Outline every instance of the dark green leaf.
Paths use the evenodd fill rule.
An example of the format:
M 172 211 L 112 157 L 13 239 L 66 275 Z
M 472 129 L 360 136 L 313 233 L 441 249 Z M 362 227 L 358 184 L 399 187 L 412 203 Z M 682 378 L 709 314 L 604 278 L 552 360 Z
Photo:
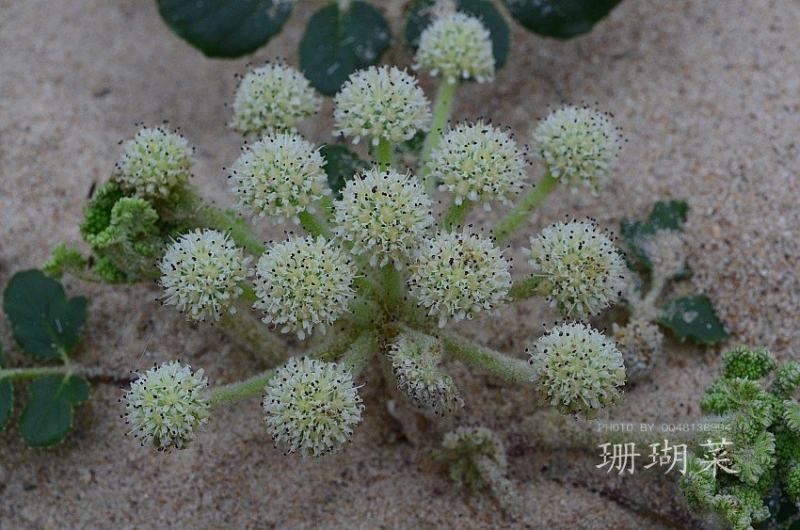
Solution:
M 13 336 L 25 352 L 32 356 L 44 359 L 58 359 L 69 354 L 78 340 L 80 332 L 86 320 L 86 300 L 83 296 L 67 299 L 62 285 L 57 281 L 46 276 L 40 270 L 29 270 L 15 274 L 9 282 L 4 293 L 4 310 L 11 323 Z
M 9 421 L 13 408 L 13 388 L 10 378 L 0 378 L 0 430 L 4 429 Z M 4 367 L 3 350 L 2 343 L 0 343 L 0 371 Z
M 380 12 L 370 5 L 362 1 L 354 1 L 346 12 L 340 11 L 336 4 L 321 8 L 309 20 L 299 47 L 300 67 L 311 84 L 320 92 L 327 95 L 335 94 L 353 72 L 376 64 L 384 53 L 391 45 L 391 33 L 388 23 Z
M 719 320 L 709 299 L 702 295 L 690 295 L 674 299 L 659 309 L 659 315 L 658 322 L 671 330 L 682 340 L 691 339 L 704 344 L 715 344 L 725 340 L 728 336 L 722 324 Z
M 340 145 L 326 145 L 319 150 L 326 161 L 325 169 L 328 179 L 328 183 L 336 200 L 340 200 L 342 196 L 341 191 L 345 186 L 347 181 L 352 180 L 355 175 L 368 167 L 368 164 L 360 158 L 357 154 L 345 147 Z
M 656 202 L 646 222 L 636 220 L 622 219 L 620 226 L 620 235 L 627 248 L 627 258 L 632 269 L 640 266 L 647 270 L 652 272 L 652 264 L 645 250 L 645 245 L 652 235 L 661 230 L 673 230 L 682 231 L 687 218 L 688 208 L 686 201 L 673 200 L 668 202 Z
M 597 22 L 606 16 L 621 0 L 503 0 L 513 18 L 523 26 L 539 35 L 564 39 L 568 39 L 589 32 Z
M 81 376 L 66 377 L 55 375 L 43 377 L 35 381 L 30 387 L 31 399 L 23 410 L 19 425 L 21 434 L 26 443 L 32 447 L 46 447 L 62 441 L 72 426 L 73 420 L 73 406 L 88 399 L 90 394 L 90 386 L 87 380 Z
M 158 0 L 159 12 L 169 27 L 178 35 L 210 57 L 238 57 L 254 51 L 265 44 L 282 30 L 292 11 L 294 2 L 275 2 L 271 0 Z
M 458 11 L 480 19 L 490 32 L 493 44 L 493 52 L 496 70 L 501 69 L 506 63 L 510 48 L 510 30 L 503 17 L 490 0 L 457 0 L 456 5 Z M 416 51 L 421 33 L 431 22 L 431 15 L 430 10 L 436 0 L 419 0 L 410 7 L 406 22 L 404 32 L 407 43 Z

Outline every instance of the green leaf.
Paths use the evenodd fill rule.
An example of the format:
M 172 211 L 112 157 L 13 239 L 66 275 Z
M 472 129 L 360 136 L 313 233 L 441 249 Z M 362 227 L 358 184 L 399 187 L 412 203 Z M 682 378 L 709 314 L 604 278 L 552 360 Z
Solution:
M 46 447 L 62 441 L 72 426 L 73 420 L 73 406 L 88 399 L 90 394 L 90 386 L 87 380 L 81 376 L 62 377 L 58 375 L 44 376 L 36 381 L 30 387 L 31 399 L 23 410 L 19 425 L 21 434 L 25 442 L 31 447 Z
M 456 0 L 456 7 L 458 11 L 480 19 L 486 27 L 490 31 L 493 45 L 493 53 L 495 60 L 495 67 L 498 71 L 506 64 L 510 48 L 510 30 L 501 14 L 489 0 Z M 421 33 L 431 22 L 431 10 L 436 0 L 417 0 L 409 10 L 404 30 L 405 40 L 415 51 L 418 46 Z
M 292 11 L 295 2 L 276 2 L 272 0 L 157 0 L 158 8 L 161 16 L 170 28 L 178 35 L 210 57 L 234 58 L 253 52 L 279 33 L 287 21 Z
M 704 344 L 715 344 L 725 340 L 728 336 L 722 324 L 719 320 L 709 299 L 702 295 L 690 295 L 673 299 L 659 309 L 658 322 L 672 331 L 682 340 L 691 339 Z
M 606 16 L 621 0 L 503 0 L 511 16 L 524 27 L 542 36 L 569 39 L 589 32 L 597 22 Z
M 391 33 L 388 23 L 381 13 L 369 4 L 357 0 L 352 3 L 349 10 L 341 12 L 336 4 L 321 8 L 309 20 L 299 47 L 300 67 L 309 81 L 317 90 L 326 95 L 334 95 L 353 72 L 376 64 L 384 53 L 391 45 Z
M 3 307 L 11 323 L 13 336 L 25 352 L 32 356 L 44 359 L 58 359 L 68 356 L 78 340 L 80 332 L 86 320 L 86 300 L 83 296 L 67 299 L 62 285 L 57 281 L 44 275 L 41 271 L 35 269 L 17 273 L 12 278 L 5 289 Z
M 10 378 L 0 379 L 0 430 L 3 430 L 7 425 L 13 410 L 13 386 Z M 4 368 L 3 348 L 2 343 L 0 343 L 0 369 Z
M 671 230 L 682 231 L 687 218 L 688 206 L 685 201 L 674 200 L 667 202 L 656 202 L 646 221 L 623 219 L 620 224 L 620 235 L 627 248 L 627 258 L 633 269 L 638 265 L 651 272 L 653 267 L 652 263 L 646 253 L 645 246 L 648 240 L 659 230 Z
M 333 192 L 333 195 L 336 200 L 340 200 L 342 196 L 341 190 L 345 187 L 347 181 L 352 180 L 355 175 L 368 167 L 368 164 L 355 153 L 344 146 L 338 145 L 325 145 L 319 150 L 327 162 L 324 168 L 327 175 L 329 186 Z

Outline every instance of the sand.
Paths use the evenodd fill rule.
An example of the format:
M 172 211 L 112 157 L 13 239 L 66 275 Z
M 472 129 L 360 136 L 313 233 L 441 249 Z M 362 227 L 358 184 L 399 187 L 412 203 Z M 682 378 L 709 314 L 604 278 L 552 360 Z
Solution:
M 599 451 L 549 450 L 527 420 L 540 408 L 531 388 L 509 385 L 454 362 L 451 368 L 468 406 L 445 420 L 431 419 L 380 387 L 380 374 L 367 371 L 365 420 L 343 452 L 316 460 L 284 455 L 266 435 L 256 398 L 215 412 L 211 423 L 190 450 L 163 454 L 145 450 L 123 432 L 120 384 L 95 384 L 92 400 L 76 409 L 75 428 L 62 445 L 45 451 L 26 449 L 15 426 L 0 435 L 0 529 L 54 528 L 690 528 L 696 526 L 679 497 L 676 475 L 651 469 L 621 476 L 598 469 Z M 596 197 L 559 190 L 512 241 L 511 257 L 524 269 L 519 247 L 533 233 L 566 215 L 595 218 L 604 228 L 617 229 L 621 217 L 644 217 L 655 200 L 685 199 L 689 202 L 688 243 L 693 279 L 675 288 L 679 292 L 703 292 L 712 299 L 732 336 L 726 345 L 768 346 L 782 360 L 799 357 L 800 276 L 798 146 L 800 125 L 800 3 L 763 0 L 649 2 L 627 0 L 590 35 L 566 43 L 541 39 L 514 26 L 511 60 L 493 85 L 464 87 L 454 116 L 473 119 L 483 116 L 513 129 L 524 142 L 535 120 L 562 102 L 593 102 L 613 113 L 627 140 L 612 185 Z M 196 148 L 195 183 L 208 198 L 230 206 L 223 168 L 234 161 L 242 140 L 227 128 L 229 99 L 246 64 L 283 56 L 296 65 L 295 48 L 314 3 L 301 2 L 284 34 L 251 57 L 235 61 L 209 60 L 170 33 L 160 20 L 153 0 L 1 1 L 0 6 L 0 179 L 0 283 L 5 284 L 15 271 L 41 266 L 57 242 L 79 243 L 78 224 L 89 187 L 106 179 L 120 154 L 118 142 L 134 135 L 137 123 L 178 125 Z M 123 381 L 131 371 L 177 357 L 205 371 L 214 384 L 239 380 L 263 368 L 257 358 L 237 348 L 214 327 L 188 324 L 172 309 L 158 305 L 156 285 L 98 286 L 67 278 L 68 293 L 89 297 L 89 322 L 74 359 Z M 626 400 L 609 415 L 620 421 L 660 423 L 696 421 L 700 394 L 720 370 L 719 349 L 671 343 L 652 375 L 626 393 Z M 522 520 L 510 521 L 487 491 L 471 493 L 452 482 L 430 457 L 446 431 L 465 422 L 492 427 L 507 445 L 511 474 L 525 508 Z M 516 356 L 558 315 L 534 302 L 503 311 L 501 317 L 458 326 L 459 331 Z M 330 104 L 315 121 L 304 124 L 301 131 L 317 144 L 330 140 Z M 26 364 L 4 321 L 1 328 L 9 366 Z M 282 228 L 262 227 L 264 238 L 280 236 Z M 503 210 L 472 220 L 485 226 Z M 387 413 L 388 400 L 396 400 L 395 417 Z M 395 51 L 393 58 L 408 62 L 408 52 Z M 403 6 L 391 1 L 392 14 Z

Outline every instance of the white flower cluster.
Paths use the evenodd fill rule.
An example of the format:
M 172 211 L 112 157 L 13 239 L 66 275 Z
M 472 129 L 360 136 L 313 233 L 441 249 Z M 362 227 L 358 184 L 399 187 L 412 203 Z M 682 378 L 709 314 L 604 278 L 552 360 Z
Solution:
M 295 133 L 279 133 L 266 136 L 258 142 L 245 147 L 243 152 L 230 170 L 230 189 L 239 201 L 239 207 L 249 209 L 258 219 L 269 215 L 275 223 L 289 219 L 299 224 L 298 215 L 305 210 L 314 211 L 312 203 L 330 192 L 327 182 L 327 176 L 323 168 L 325 160 L 314 146 Z
M 292 357 L 284 367 L 280 368 L 265 388 L 266 393 L 262 404 L 268 429 L 275 441 L 288 443 L 290 453 L 299 451 L 305 456 L 318 456 L 323 453 L 333 452 L 343 445 L 352 435 L 353 427 L 360 422 L 363 407 L 350 373 L 341 365 L 308 358 L 299 359 Z
M 388 355 L 398 382 L 398 388 L 404 391 L 416 404 L 430 407 L 439 415 L 457 408 L 463 407 L 464 403 L 449 374 L 438 368 L 443 352 L 441 342 L 432 337 L 414 332 L 403 332 L 391 343 Z
M 183 366 L 177 362 L 169 362 L 149 370 L 130 385 L 130 389 L 125 394 L 127 412 L 124 416 L 127 422 L 132 428 L 129 433 L 140 439 L 142 446 L 154 446 L 162 451 L 172 449 L 183 449 L 195 439 L 197 429 L 208 422 L 210 408 L 206 392 L 207 380 L 202 369 L 192 373 L 189 366 Z
M 282 64 L 267 64 L 266 66 L 254 69 L 243 77 L 237 89 L 232 106 L 234 115 L 229 125 L 234 130 L 244 135 L 252 134 L 257 135 L 280 132 L 294 132 L 299 121 L 318 112 L 323 100 L 310 85 L 307 79 L 298 70 Z
M 378 145 L 381 138 L 395 144 L 409 140 L 420 130 L 427 130 L 431 119 L 430 105 L 416 79 L 407 73 L 394 67 L 373 67 L 353 73 L 335 97 L 335 109 L 334 113 L 335 125 L 339 129 L 335 134 L 344 134 L 356 145 L 362 137 L 371 139 L 373 145 Z
M 589 187 L 595 194 L 607 180 L 615 164 L 620 145 L 620 139 L 609 115 L 604 114 L 587 107 L 567 106 L 552 113 L 539 123 L 533 132 L 533 148 L 535 153 L 541 160 L 550 176 L 576 189 L 579 185 Z
M 252 273 L 247 269 L 252 259 L 244 254 L 226 234 L 210 229 L 197 230 L 183 235 L 170 246 L 158 264 L 161 275 L 160 282 L 165 291 L 164 295 L 164 303 L 175 306 L 191 320 L 204 320 L 210 317 L 218 321 L 225 310 L 235 313 L 234 301 L 244 290 L 238 285 Z
M 425 240 L 417 253 L 408 283 L 410 295 L 419 301 L 420 306 L 427 308 L 429 315 L 438 317 L 438 326 L 443 327 L 450 318 L 456 321 L 473 318 L 477 313 L 484 311 L 493 314 L 508 301 L 507 294 L 511 287 L 510 265 L 502 256 L 491 240 L 465 230 L 461 232 L 439 232 L 434 237 Z
M 583 413 L 588 420 L 595 418 L 599 409 L 607 405 L 615 403 L 620 397 L 619 387 L 624 384 L 626 375 L 622 356 L 613 343 L 601 333 L 581 323 L 573 323 L 557 326 L 538 340 L 533 350 L 525 350 L 531 356 L 530 361 L 537 373 L 537 384 L 541 395 L 548 403 L 564 414 L 576 414 Z
M 283 244 L 275 244 L 262 255 L 256 267 L 255 292 L 258 300 L 253 307 L 265 311 L 264 322 L 283 325 L 282 332 L 295 332 L 302 341 L 307 333 L 311 335 L 316 325 L 324 335 L 327 326 L 331 325 L 347 308 L 349 301 L 355 297 L 351 287 L 356 271 L 339 247 L 321 236 L 315 237 L 293 237 Z
M 399 270 L 417 247 L 425 231 L 434 221 L 430 211 L 431 201 L 420 182 L 414 176 L 399 173 L 393 170 L 381 171 L 376 167 L 350 180 L 342 191 L 342 199 L 335 203 L 336 235 L 353 244 L 352 251 L 356 254 L 369 254 L 371 266 L 383 266 L 392 261 Z
M 592 222 L 575 221 L 567 223 L 560 222 L 544 229 L 539 237 L 530 237 L 531 249 L 523 249 L 523 254 L 527 255 L 529 263 L 542 278 L 540 289 L 547 294 L 547 300 L 568 316 L 578 316 L 595 315 L 617 300 L 625 288 L 626 268 L 624 261 L 611 240 L 598 230 Z
M 474 124 L 460 124 L 443 136 L 437 148 L 433 150 L 428 166 L 431 172 L 430 177 L 441 183 L 439 189 L 454 192 L 456 204 L 460 205 L 465 199 L 475 202 L 482 202 L 485 210 L 490 210 L 490 202 L 496 199 L 507 205 L 512 205 L 511 199 L 523 189 L 527 163 L 516 143 L 510 135 L 481 121 Z
M 441 74 L 447 83 L 454 84 L 460 80 L 473 79 L 481 83 L 494 81 L 495 71 L 495 60 L 490 32 L 479 19 L 462 13 L 452 13 L 435 20 L 422 32 L 415 58 L 415 68 L 426 67 L 434 77 Z
M 135 196 L 147 199 L 163 199 L 168 197 L 173 190 L 185 184 L 188 180 L 193 162 L 193 149 L 185 138 L 178 134 L 169 131 L 163 126 L 153 128 L 141 128 L 133 138 L 124 144 L 124 153 L 116 166 L 116 176 L 124 188 L 132 191 Z

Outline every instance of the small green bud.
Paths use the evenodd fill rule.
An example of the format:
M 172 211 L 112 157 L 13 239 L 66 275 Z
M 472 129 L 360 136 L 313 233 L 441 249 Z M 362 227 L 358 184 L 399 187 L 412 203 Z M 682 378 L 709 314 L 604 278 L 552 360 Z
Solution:
M 777 360 L 771 352 L 765 348 L 750 349 L 744 346 L 740 346 L 723 354 L 723 359 L 725 363 L 725 369 L 723 377 L 730 378 L 742 378 L 752 380 L 757 380 L 765 377 L 777 367 Z
M 786 399 L 793 397 L 800 388 L 800 361 L 792 361 L 784 364 L 777 370 L 775 378 L 770 391 L 779 398 Z

